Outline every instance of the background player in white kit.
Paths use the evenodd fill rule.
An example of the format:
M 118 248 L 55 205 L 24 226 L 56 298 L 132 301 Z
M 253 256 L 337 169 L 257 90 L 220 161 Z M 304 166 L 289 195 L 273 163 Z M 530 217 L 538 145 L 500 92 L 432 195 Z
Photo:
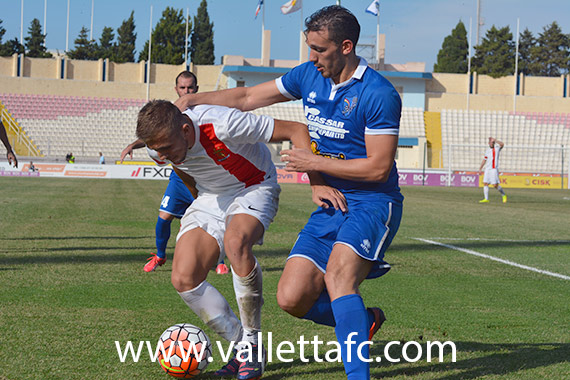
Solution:
M 150 102 L 141 109 L 137 123 L 137 136 L 151 149 L 155 150 L 161 160 L 172 164 L 173 168 L 189 186 L 195 186 L 199 195 L 188 208 L 181 222 L 172 267 L 172 284 L 189 307 L 209 326 L 222 337 L 233 342 L 244 341 L 250 343 L 252 349 L 247 354 L 241 346 L 241 360 L 234 358 L 215 374 L 243 379 L 259 378 L 264 370 L 264 362 L 258 362 L 258 351 L 262 350 L 257 333 L 261 331 L 262 281 L 261 269 L 252 253 L 252 244 L 261 244 L 266 230 L 277 212 L 280 189 L 275 168 L 269 150 L 263 143 L 291 140 L 295 146 L 306 149 L 311 147 L 306 125 L 242 112 L 238 110 L 220 106 L 200 105 L 181 113 L 172 102 L 157 100 Z M 215 265 L 224 251 L 231 263 L 235 293 L 240 313 L 241 324 L 231 309 L 226 300 L 206 279 L 209 269 Z
M 484 199 L 479 201 L 481 203 L 489 203 L 489 184 L 493 185 L 501 194 L 503 203 L 507 203 L 507 197 L 503 189 L 500 185 L 499 172 L 499 160 L 500 152 L 504 146 L 504 143 L 492 137 L 489 137 L 489 148 L 487 148 L 485 155 L 480 167 L 479 174 L 485 166 L 484 179 L 483 178 L 484 187 Z

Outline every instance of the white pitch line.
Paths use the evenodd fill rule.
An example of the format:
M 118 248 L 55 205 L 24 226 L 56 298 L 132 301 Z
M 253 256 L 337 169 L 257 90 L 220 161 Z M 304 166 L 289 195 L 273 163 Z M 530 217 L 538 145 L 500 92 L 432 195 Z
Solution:
M 560 274 L 520 264 L 507 260 L 502 259 L 492 256 L 471 250 L 451 245 L 438 242 L 431 240 L 420 238 L 412 238 L 429 244 L 436 245 L 470 254 L 476 256 L 488 259 L 527 270 L 566 280 L 570 280 L 570 276 L 567 276 Z
M 462 238 L 440 237 L 433 237 L 430 239 L 435 240 L 460 241 L 490 241 L 503 242 L 526 243 L 535 243 L 539 244 L 544 243 L 561 243 L 570 244 L 570 240 L 531 240 L 509 239 L 504 239 L 482 238 Z M 419 239 L 413 238 L 417 240 Z

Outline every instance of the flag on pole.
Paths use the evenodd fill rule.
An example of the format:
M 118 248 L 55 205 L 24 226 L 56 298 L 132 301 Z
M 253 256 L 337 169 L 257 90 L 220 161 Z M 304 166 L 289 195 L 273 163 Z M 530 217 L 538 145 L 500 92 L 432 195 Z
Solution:
M 379 0 L 373 0 L 366 10 L 366 12 L 371 14 L 375 16 L 378 16 L 379 10 Z
M 292 13 L 298 11 L 302 6 L 302 0 L 291 0 L 281 6 L 281 11 L 284 15 Z
M 259 1 L 256 8 L 255 13 L 255 17 L 256 19 L 258 15 L 261 10 L 261 9 L 263 5 L 263 0 L 259 0 Z

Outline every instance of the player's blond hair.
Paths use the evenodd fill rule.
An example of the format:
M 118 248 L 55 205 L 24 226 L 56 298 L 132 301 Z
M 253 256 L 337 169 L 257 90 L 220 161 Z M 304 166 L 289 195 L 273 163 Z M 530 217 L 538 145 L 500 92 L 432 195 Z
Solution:
M 182 126 L 186 121 L 180 110 L 171 102 L 164 100 L 152 100 L 145 105 L 139 112 L 137 121 L 136 136 L 148 145 L 153 139 L 167 135 L 169 136 L 175 133 L 179 133 Z

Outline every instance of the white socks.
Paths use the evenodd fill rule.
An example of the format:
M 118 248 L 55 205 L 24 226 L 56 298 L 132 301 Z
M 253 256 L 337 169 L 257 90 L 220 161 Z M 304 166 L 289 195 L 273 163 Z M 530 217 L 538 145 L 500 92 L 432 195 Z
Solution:
M 505 193 L 503 189 L 499 184 L 497 187 L 497 190 L 503 195 L 505 195 Z
M 261 308 L 263 304 L 262 289 L 262 271 L 256 259 L 255 260 L 255 265 L 251 272 L 246 277 L 241 277 L 237 275 L 232 271 L 234 289 L 243 327 L 243 334 L 242 341 L 246 341 L 254 344 L 258 344 L 258 334 L 261 330 Z
M 178 293 L 185 302 L 205 323 L 224 339 L 235 342 L 246 341 L 252 344 L 258 344 L 258 334 L 261 330 L 261 308 L 263 304 L 262 289 L 262 272 L 257 260 L 253 269 L 246 277 L 240 277 L 232 271 L 233 283 L 240 314 L 241 322 L 236 316 L 221 293 L 209 283 L 205 281 L 193 289 Z
M 243 334 L 242 325 L 223 296 L 220 292 L 205 280 L 195 288 L 184 292 L 179 292 L 179 294 L 188 306 L 211 328 L 222 337 L 228 341 L 238 342 L 241 338 Z
M 489 196 L 489 188 L 488 186 L 484 186 L 483 191 L 484 189 L 484 199 L 488 200 Z

